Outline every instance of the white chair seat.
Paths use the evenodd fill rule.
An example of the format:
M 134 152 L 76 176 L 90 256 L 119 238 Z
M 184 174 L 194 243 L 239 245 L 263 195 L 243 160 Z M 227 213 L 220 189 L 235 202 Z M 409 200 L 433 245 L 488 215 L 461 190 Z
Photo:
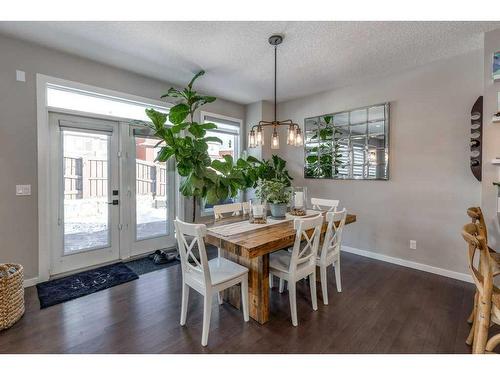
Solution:
M 208 265 L 210 273 L 211 278 L 212 286 L 214 286 L 239 277 L 244 275 L 248 273 L 248 269 L 236 263 L 231 261 L 224 258 L 215 258 L 208 261 Z M 195 273 L 193 272 L 191 276 L 193 280 L 199 281 L 201 285 L 204 283 L 203 275 L 200 273 Z
M 292 253 L 287 250 L 281 250 L 270 254 L 270 268 L 284 273 L 288 273 L 290 265 Z M 308 266 L 306 262 L 301 264 L 297 265 L 297 271 L 301 272 L 300 271 Z

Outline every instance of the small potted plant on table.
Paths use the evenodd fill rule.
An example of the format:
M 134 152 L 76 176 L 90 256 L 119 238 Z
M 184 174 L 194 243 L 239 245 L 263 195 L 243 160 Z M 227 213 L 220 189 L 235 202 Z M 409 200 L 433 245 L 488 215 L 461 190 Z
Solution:
M 256 192 L 257 197 L 268 202 L 270 206 L 271 212 L 272 217 L 277 218 L 284 218 L 287 210 L 287 206 L 290 202 L 291 198 L 291 192 L 287 185 L 281 181 L 275 180 L 260 180 L 257 187 Z

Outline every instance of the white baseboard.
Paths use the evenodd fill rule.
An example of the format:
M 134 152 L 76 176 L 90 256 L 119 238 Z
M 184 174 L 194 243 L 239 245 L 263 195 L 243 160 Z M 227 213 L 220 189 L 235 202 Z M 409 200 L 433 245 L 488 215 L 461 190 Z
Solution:
M 25 288 L 33 286 L 37 284 L 39 280 L 38 281 L 38 277 L 34 277 L 36 278 L 25 279 L 23 284 Z
M 343 251 L 378 260 L 399 265 L 406 267 L 423 271 L 463 281 L 472 283 L 472 277 L 467 274 L 449 270 L 437 267 L 411 261 L 382 254 L 370 251 L 364 250 L 359 249 L 343 245 L 341 249 Z

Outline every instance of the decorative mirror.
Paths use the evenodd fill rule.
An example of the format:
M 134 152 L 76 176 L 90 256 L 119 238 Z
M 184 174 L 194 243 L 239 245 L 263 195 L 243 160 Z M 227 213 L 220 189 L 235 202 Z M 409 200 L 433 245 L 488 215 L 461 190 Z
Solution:
M 305 158 L 304 177 L 319 179 L 352 179 L 375 180 L 389 180 L 389 103 L 385 103 L 356 109 L 313 117 L 305 119 L 305 134 L 304 151 Z

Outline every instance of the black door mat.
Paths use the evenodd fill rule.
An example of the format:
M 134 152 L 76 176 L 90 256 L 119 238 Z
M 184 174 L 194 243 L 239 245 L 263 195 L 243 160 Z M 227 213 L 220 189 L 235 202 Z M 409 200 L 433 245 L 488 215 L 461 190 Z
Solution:
M 45 308 L 106 289 L 121 284 L 134 280 L 139 278 L 138 274 L 122 262 L 86 271 L 65 277 L 37 284 L 37 290 L 41 309 Z

